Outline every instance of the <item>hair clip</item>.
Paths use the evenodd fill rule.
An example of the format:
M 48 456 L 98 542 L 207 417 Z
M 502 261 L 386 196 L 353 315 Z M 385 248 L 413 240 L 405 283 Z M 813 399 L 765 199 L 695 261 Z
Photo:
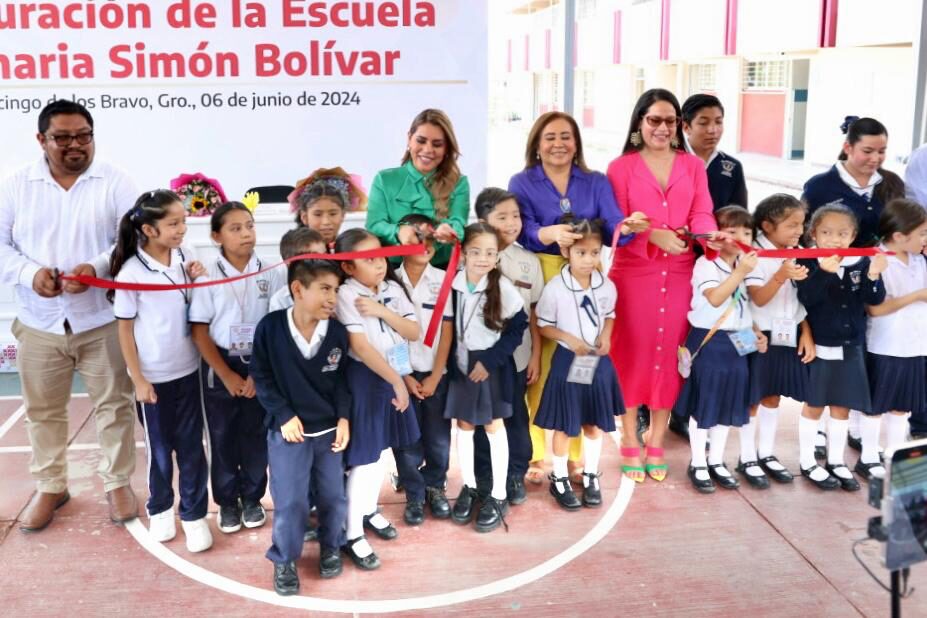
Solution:
M 843 134 L 847 134 L 852 124 L 860 119 L 860 116 L 847 115 L 840 127 L 840 129 Z

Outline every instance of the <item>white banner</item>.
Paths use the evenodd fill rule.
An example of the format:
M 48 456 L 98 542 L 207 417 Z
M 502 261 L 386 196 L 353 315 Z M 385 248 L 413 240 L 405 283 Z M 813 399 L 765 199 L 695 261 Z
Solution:
M 170 179 L 184 172 L 201 172 L 220 181 L 231 199 L 251 186 L 293 183 L 318 167 L 340 166 L 361 176 L 366 188 L 378 170 L 398 165 L 405 148 L 407 130 L 416 113 L 429 106 L 445 110 L 452 119 L 463 156 L 459 164 L 476 191 L 484 185 L 487 123 L 487 2 L 480 0 L 314 2 L 306 0 L 245 1 L 241 0 L 132 2 L 123 0 L 59 1 L 54 3 L 0 2 L 0 121 L 5 143 L 0 152 L 0 178 L 40 155 L 34 136 L 39 109 L 55 97 L 82 101 L 94 115 L 97 153 L 127 170 L 143 189 L 168 186 Z

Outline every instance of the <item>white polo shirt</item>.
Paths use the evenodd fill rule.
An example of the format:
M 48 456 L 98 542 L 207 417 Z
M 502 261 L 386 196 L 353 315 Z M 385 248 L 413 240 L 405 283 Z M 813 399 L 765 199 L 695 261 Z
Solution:
M 455 321 L 455 334 L 458 346 L 462 346 L 467 350 L 476 351 L 491 348 L 501 337 L 501 333 L 490 329 L 485 324 L 483 313 L 486 301 L 485 291 L 488 283 L 488 276 L 483 276 L 471 293 L 468 288 L 465 271 L 461 270 L 457 273 L 451 287 L 458 292 L 454 311 Z M 514 285 L 506 277 L 500 277 L 499 283 L 501 292 L 502 316 L 504 320 L 510 318 L 524 308 L 524 301 Z M 466 374 L 468 367 L 460 366 L 462 355 L 458 353 L 458 368 Z
M 286 276 L 283 279 L 283 286 L 275 292 L 272 295 L 269 302 L 269 312 L 285 309 L 293 307 L 294 303 L 291 292 L 288 285 L 286 283 Z
M 50 333 L 65 334 L 64 321 L 68 321 L 72 332 L 77 333 L 100 327 L 113 321 L 111 306 L 102 289 L 92 288 L 80 294 L 62 294 L 53 298 L 40 297 L 32 288 L 33 279 L 41 267 L 57 268 L 64 274 L 83 262 L 93 264 L 98 277 L 109 278 L 109 260 L 121 217 L 132 208 L 140 192 L 131 178 L 121 170 L 97 158 L 68 191 L 54 181 L 44 156 L 39 161 L 16 172 L 0 184 L 0 284 L 15 286 L 18 305 L 17 317 L 25 326 Z
M 731 268 L 721 257 L 710 261 L 704 255 L 695 262 L 692 279 L 692 294 L 691 309 L 688 313 L 688 320 L 691 325 L 698 328 L 711 329 L 728 308 L 732 299 L 726 299 L 719 307 L 714 307 L 704 295 L 704 291 L 717 287 L 733 273 Z M 752 327 L 753 323 L 745 282 L 741 282 L 738 288 L 740 294 L 733 310 L 721 325 L 721 330 L 735 331 Z
M 533 309 L 540 299 L 544 286 L 544 280 L 540 262 L 536 255 L 513 242 L 499 253 L 499 268 L 502 274 L 512 282 L 522 297 L 526 313 L 530 319 Z M 532 350 L 530 327 L 524 333 L 522 342 L 514 353 L 516 368 L 520 373 L 526 369 L 530 360 Z
M 441 329 L 439 325 L 432 347 L 428 348 L 424 343 L 425 334 L 432 318 L 442 282 L 445 276 L 445 271 L 428 264 L 422 274 L 417 285 L 413 287 L 403 265 L 396 269 L 396 273 L 405 286 L 409 290 L 416 313 L 417 319 L 422 331 L 418 341 L 411 342 L 410 346 L 411 364 L 414 371 L 421 372 L 432 372 L 434 365 L 434 360 L 441 337 Z M 453 308 L 450 296 L 443 312 L 443 321 L 453 321 Z
M 887 315 L 869 318 L 867 333 L 867 348 L 870 353 L 905 358 L 927 356 L 927 303 L 918 301 Z M 906 265 L 896 256 L 888 256 L 888 266 L 881 276 L 886 289 L 886 300 L 903 296 L 927 288 L 927 262 L 922 256 L 909 254 L 909 261 Z M 883 244 L 879 249 L 886 250 Z
M 349 333 L 364 333 L 372 346 L 385 357 L 388 350 L 404 340 L 397 332 L 384 321 L 379 318 L 371 316 L 361 316 L 354 304 L 356 299 L 361 297 L 372 298 L 401 317 L 417 321 L 414 306 L 398 283 L 385 280 L 381 282 L 376 294 L 352 277 L 347 279 L 338 289 L 336 312 L 337 319 L 343 324 Z M 349 355 L 356 360 L 360 359 L 350 350 Z
M 147 381 L 154 384 L 166 382 L 187 376 L 199 368 L 199 353 L 192 340 L 188 322 L 189 301 L 192 295 L 191 290 L 149 291 L 134 291 L 116 290 L 113 310 L 117 319 L 134 320 L 134 333 L 142 374 Z M 155 260 L 140 248 L 137 256 L 130 257 L 116 277 L 116 281 L 126 283 L 175 284 L 191 282 L 185 270 L 186 264 L 197 259 L 191 248 L 184 246 L 171 252 L 171 266 L 166 266 Z
M 796 283 L 790 279 L 782 285 L 770 301 L 765 306 L 759 306 L 751 301 L 751 311 L 753 318 L 760 330 L 769 332 L 772 328 L 773 319 L 790 319 L 798 323 L 804 320 L 807 314 L 806 310 L 798 299 Z M 759 258 L 757 266 L 744 280 L 747 287 L 761 287 L 767 284 L 777 273 L 786 258 Z M 762 249 L 777 249 L 761 232 L 756 237 L 755 246 Z
M 293 308 L 287 309 L 287 320 L 290 334 L 304 358 L 308 360 L 316 355 L 324 339 L 327 334 L 329 322 L 328 320 L 321 320 L 318 322 L 310 340 L 307 341 L 295 324 L 293 316 Z
M 605 326 L 606 320 L 615 318 L 615 306 L 617 298 L 617 291 L 614 283 L 598 271 L 593 271 L 589 289 L 584 289 L 572 275 L 567 264 L 559 274 L 550 280 L 545 287 L 536 308 L 536 313 L 539 326 L 552 326 L 581 338 L 589 347 L 596 347 L 596 342 Z M 559 345 L 569 349 L 565 342 L 559 341 Z
M 271 294 L 277 291 L 283 283 L 278 269 L 272 269 L 264 273 L 236 282 L 194 289 L 189 314 L 189 322 L 208 324 L 210 336 L 218 347 L 228 350 L 231 343 L 230 336 L 232 324 L 249 324 L 256 325 L 264 315 L 268 313 Z M 240 273 L 224 256 L 220 255 L 206 265 L 207 275 L 202 280 L 219 280 L 259 271 L 271 263 L 253 254 L 244 271 Z

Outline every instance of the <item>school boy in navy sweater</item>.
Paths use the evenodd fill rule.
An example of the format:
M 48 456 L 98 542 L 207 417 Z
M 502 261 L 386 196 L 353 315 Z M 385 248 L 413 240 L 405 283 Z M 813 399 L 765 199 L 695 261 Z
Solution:
M 340 280 L 340 269 L 330 261 L 305 260 L 292 263 L 288 270 L 288 283 L 295 304 L 292 308 L 271 312 L 260 321 L 256 329 L 250 373 L 254 380 L 258 398 L 265 409 L 270 473 L 270 490 L 274 505 L 272 545 L 265 555 L 274 563 L 274 589 L 281 595 L 295 595 L 300 588 L 295 562 L 301 556 L 306 520 L 309 512 L 308 491 L 310 482 L 314 483 L 319 518 L 320 572 L 322 578 L 335 577 L 343 571 L 339 550 L 345 540 L 343 529 L 346 513 L 342 454 L 349 441 L 349 411 L 350 397 L 344 377 L 347 362 L 348 336 L 345 327 L 333 317 Z

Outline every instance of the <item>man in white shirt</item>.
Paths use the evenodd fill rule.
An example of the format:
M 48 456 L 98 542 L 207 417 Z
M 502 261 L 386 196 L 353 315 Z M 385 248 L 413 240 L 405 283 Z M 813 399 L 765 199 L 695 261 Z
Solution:
M 113 521 L 122 522 L 138 516 L 137 500 L 128 482 L 135 466 L 133 391 L 120 350 L 112 308 L 102 290 L 58 278 L 59 273 L 109 277 L 109 254 L 115 241 L 119 220 L 133 205 L 139 191 L 126 173 L 94 158 L 93 119 L 84 106 L 63 99 L 47 105 L 39 115 L 37 140 L 44 154 L 37 162 L 14 173 L 0 184 L 0 284 L 15 286 L 19 309 L 12 330 L 18 341 L 18 364 L 24 400 L 27 431 L 32 449 L 30 468 L 38 490 L 20 520 L 21 530 L 31 532 L 42 530 L 51 522 L 55 510 L 69 500 L 67 481 L 68 406 L 74 370 L 82 376 L 92 402 L 102 456 L 99 468 Z
M 908 160 L 904 180 L 906 197 L 917 202 L 923 207 L 927 208 L 927 144 L 924 144 L 913 151 Z

